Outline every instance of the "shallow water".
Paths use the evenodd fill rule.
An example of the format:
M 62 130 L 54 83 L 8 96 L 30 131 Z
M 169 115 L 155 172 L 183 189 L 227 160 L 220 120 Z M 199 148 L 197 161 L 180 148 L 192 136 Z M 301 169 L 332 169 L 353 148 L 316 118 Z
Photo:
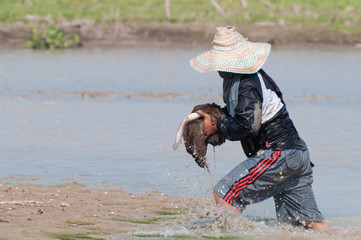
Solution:
M 4 181 L 17 181 L 21 178 L 30 179 L 37 183 L 54 184 L 66 181 L 84 182 L 90 187 L 118 187 L 136 193 L 159 191 L 169 194 L 205 196 L 209 194 L 210 184 L 207 174 L 195 164 L 182 145 L 175 153 L 171 148 L 180 122 L 191 110 L 194 105 L 213 101 L 222 105 L 221 92 L 221 81 L 216 73 L 200 74 L 189 67 L 188 60 L 204 50 L 195 48 L 128 47 L 116 49 L 73 50 L 54 52 L 36 52 L 24 49 L 16 50 L 0 49 L 0 136 L 1 140 L 0 151 L 1 176 Z M 316 166 L 314 170 L 314 190 L 318 204 L 324 216 L 339 226 L 345 224 L 354 228 L 360 225 L 361 208 L 359 202 L 361 198 L 361 159 L 359 154 L 361 139 L 361 75 L 358 70 L 361 59 L 361 50 L 332 51 L 302 50 L 273 50 L 264 68 L 276 81 L 283 92 L 292 119 L 310 149 L 312 159 Z M 215 150 L 215 156 L 211 148 L 208 153 L 214 183 L 245 158 L 238 142 L 228 142 Z M 250 207 L 245 213 L 256 216 L 273 216 L 273 202 L 270 200 Z M 354 226 L 347 222 L 355 222 L 359 224 Z

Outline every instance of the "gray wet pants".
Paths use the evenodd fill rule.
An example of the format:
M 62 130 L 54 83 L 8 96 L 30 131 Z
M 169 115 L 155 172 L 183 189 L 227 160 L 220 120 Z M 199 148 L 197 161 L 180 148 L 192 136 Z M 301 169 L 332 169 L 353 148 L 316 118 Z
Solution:
M 261 154 L 247 159 L 238 165 L 215 185 L 214 191 L 228 203 L 243 210 L 246 205 L 259 202 L 271 197 L 273 197 L 275 202 L 277 218 L 280 222 L 302 223 L 305 222 L 320 222 L 324 220 L 317 206 L 311 185 L 313 181 L 312 172 L 312 168 L 308 150 L 300 150 L 292 149 L 280 151 L 275 151 L 267 149 Z

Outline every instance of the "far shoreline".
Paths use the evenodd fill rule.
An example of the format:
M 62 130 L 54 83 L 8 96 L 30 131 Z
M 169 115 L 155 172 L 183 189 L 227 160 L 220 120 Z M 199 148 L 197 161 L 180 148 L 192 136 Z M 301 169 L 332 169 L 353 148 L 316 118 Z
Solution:
M 68 36 L 79 35 L 84 49 L 101 48 L 109 49 L 113 48 L 132 47 L 164 47 L 187 48 L 202 48 L 206 49 L 210 47 L 216 27 L 222 25 L 213 23 L 208 24 L 191 22 L 192 23 L 149 22 L 115 22 L 111 23 L 101 22 L 94 22 L 90 20 L 82 19 L 65 21 L 54 24 L 53 28 L 62 29 Z M 300 25 L 281 25 L 273 23 L 264 22 L 255 24 L 237 24 L 235 25 L 239 32 L 245 37 L 254 42 L 267 42 L 271 44 L 274 49 L 311 49 L 332 50 L 361 49 L 361 34 L 357 33 L 351 33 L 335 30 L 329 25 L 324 24 Z M 26 22 L 18 21 L 11 23 L 0 23 L 0 49 L 8 48 L 13 49 L 18 49 L 27 48 L 24 43 L 30 38 L 32 27 L 41 30 L 49 27 L 49 23 L 45 23 L 41 21 Z

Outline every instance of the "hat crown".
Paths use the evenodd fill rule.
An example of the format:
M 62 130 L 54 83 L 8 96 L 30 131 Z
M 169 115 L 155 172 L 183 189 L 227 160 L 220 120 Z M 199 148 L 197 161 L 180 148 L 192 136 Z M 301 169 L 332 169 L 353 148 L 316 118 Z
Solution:
M 216 32 L 213 41 L 213 45 L 215 46 L 226 47 L 230 47 L 235 45 L 243 40 L 244 40 L 244 38 L 241 34 L 236 31 L 235 32 L 235 27 L 231 26 L 228 26 L 224 27 L 218 27 L 216 28 Z

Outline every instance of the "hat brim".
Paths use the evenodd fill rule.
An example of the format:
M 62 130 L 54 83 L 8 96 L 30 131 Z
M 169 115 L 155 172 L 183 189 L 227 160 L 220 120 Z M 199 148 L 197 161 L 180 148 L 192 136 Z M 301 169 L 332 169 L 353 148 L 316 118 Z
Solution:
M 267 59 L 271 49 L 271 45 L 267 43 L 254 43 L 247 41 L 241 47 L 230 51 L 222 51 L 214 49 L 208 51 L 203 53 L 196 57 L 190 60 L 190 65 L 196 70 L 202 73 L 212 71 L 220 71 L 238 73 L 242 73 L 249 74 L 254 73 L 261 69 Z

